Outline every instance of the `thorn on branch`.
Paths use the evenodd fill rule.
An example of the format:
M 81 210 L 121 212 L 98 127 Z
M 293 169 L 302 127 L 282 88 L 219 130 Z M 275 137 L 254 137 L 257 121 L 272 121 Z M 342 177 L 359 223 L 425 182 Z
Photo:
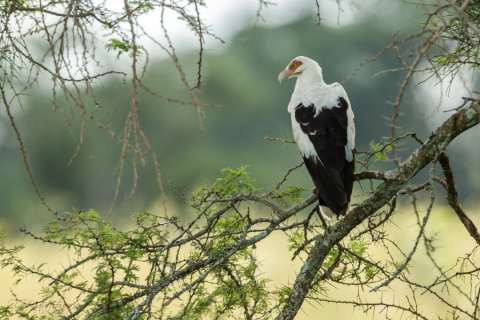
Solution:
M 321 20 L 320 11 L 319 1 L 317 0 L 316 0 L 317 12 L 316 18 L 317 17 L 318 17 L 318 21 L 317 24 L 320 25 L 322 18 Z

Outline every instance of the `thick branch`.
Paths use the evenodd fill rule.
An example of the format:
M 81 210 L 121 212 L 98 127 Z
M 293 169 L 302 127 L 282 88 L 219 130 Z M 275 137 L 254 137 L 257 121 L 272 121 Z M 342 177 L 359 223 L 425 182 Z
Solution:
M 388 178 L 385 171 L 362 171 L 364 172 L 355 173 L 355 181 L 365 180 L 367 179 L 386 180 L 384 181 L 388 180 Z
M 302 267 L 297 277 L 290 295 L 284 307 L 276 319 L 281 320 L 293 319 L 302 305 L 305 298 L 311 287 L 312 281 L 322 265 L 325 258 L 334 245 L 338 243 L 352 230 L 386 204 L 397 194 L 407 181 L 413 177 L 434 159 L 436 154 L 443 151 L 458 135 L 476 125 L 480 122 L 480 106 L 475 102 L 467 108 L 457 112 L 435 130 L 429 138 L 420 148 L 416 149 L 410 157 L 395 169 L 388 172 L 389 180 L 383 182 L 369 198 L 357 206 L 343 219 L 339 221 L 330 229 L 326 230 L 324 234 L 315 237 L 315 245 L 311 250 L 308 258 Z
M 474 239 L 480 246 L 480 235 L 475 225 L 466 214 L 461 205 L 458 201 L 457 197 L 458 195 L 455 184 L 455 180 L 453 176 L 453 172 L 450 165 L 449 158 L 444 151 L 439 157 L 439 161 L 444 171 L 446 183 L 444 186 L 447 192 L 447 199 L 451 207 L 452 207 L 467 230 Z

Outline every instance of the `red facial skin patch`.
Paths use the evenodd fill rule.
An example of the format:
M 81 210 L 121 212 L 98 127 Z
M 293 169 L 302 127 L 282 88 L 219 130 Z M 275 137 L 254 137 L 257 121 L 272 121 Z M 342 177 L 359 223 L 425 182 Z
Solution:
M 302 62 L 297 60 L 293 60 L 290 64 L 288 68 L 289 70 L 293 71 L 303 64 Z
M 302 73 L 304 71 L 296 72 L 295 71 L 296 69 L 303 64 L 302 62 L 297 60 L 293 60 L 288 67 L 288 69 L 292 75 L 298 75 Z

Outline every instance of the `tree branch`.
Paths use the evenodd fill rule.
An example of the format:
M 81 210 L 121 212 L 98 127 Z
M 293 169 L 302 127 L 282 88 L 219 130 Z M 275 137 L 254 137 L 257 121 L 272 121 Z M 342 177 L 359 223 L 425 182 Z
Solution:
M 450 205 L 453 209 L 467 230 L 474 239 L 480 246 L 480 235 L 476 227 L 469 217 L 466 214 L 462 207 L 457 198 L 458 194 L 456 189 L 455 182 L 452 169 L 450 165 L 449 159 L 445 152 L 442 152 L 439 158 L 439 161 L 444 171 L 445 177 L 446 185 L 442 184 L 445 188 L 447 192 L 447 199 Z
M 324 260 L 334 245 L 338 243 L 352 230 L 382 207 L 396 195 L 408 180 L 412 178 L 435 158 L 436 154 L 443 151 L 458 135 L 476 125 L 480 122 L 480 105 L 475 101 L 468 107 L 456 113 L 436 129 L 425 143 L 419 148 L 414 151 L 412 155 L 395 169 L 387 172 L 391 179 L 383 182 L 369 198 L 354 208 L 348 215 L 322 234 L 315 237 L 315 243 L 306 261 L 302 267 L 296 279 L 290 295 L 284 307 L 276 318 L 278 320 L 289 320 L 293 319 L 302 305 L 311 287 L 312 281 L 322 265 Z

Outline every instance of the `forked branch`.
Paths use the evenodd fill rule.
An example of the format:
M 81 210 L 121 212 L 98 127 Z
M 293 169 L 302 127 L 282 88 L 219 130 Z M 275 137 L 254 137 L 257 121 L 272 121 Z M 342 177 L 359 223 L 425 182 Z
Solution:
M 468 107 L 456 113 L 436 129 L 425 143 L 419 148 L 414 151 L 412 155 L 395 169 L 387 172 L 392 179 L 383 182 L 369 198 L 358 205 L 346 216 L 322 234 L 315 237 L 314 245 L 309 254 L 308 258 L 301 269 L 296 279 L 291 292 L 285 305 L 275 320 L 291 320 L 295 317 L 312 286 L 315 276 L 319 271 L 330 250 L 366 219 L 389 202 L 401 189 L 404 185 L 426 166 L 433 161 L 437 154 L 443 152 L 448 145 L 460 134 L 476 125 L 480 122 L 480 106 L 475 102 Z

